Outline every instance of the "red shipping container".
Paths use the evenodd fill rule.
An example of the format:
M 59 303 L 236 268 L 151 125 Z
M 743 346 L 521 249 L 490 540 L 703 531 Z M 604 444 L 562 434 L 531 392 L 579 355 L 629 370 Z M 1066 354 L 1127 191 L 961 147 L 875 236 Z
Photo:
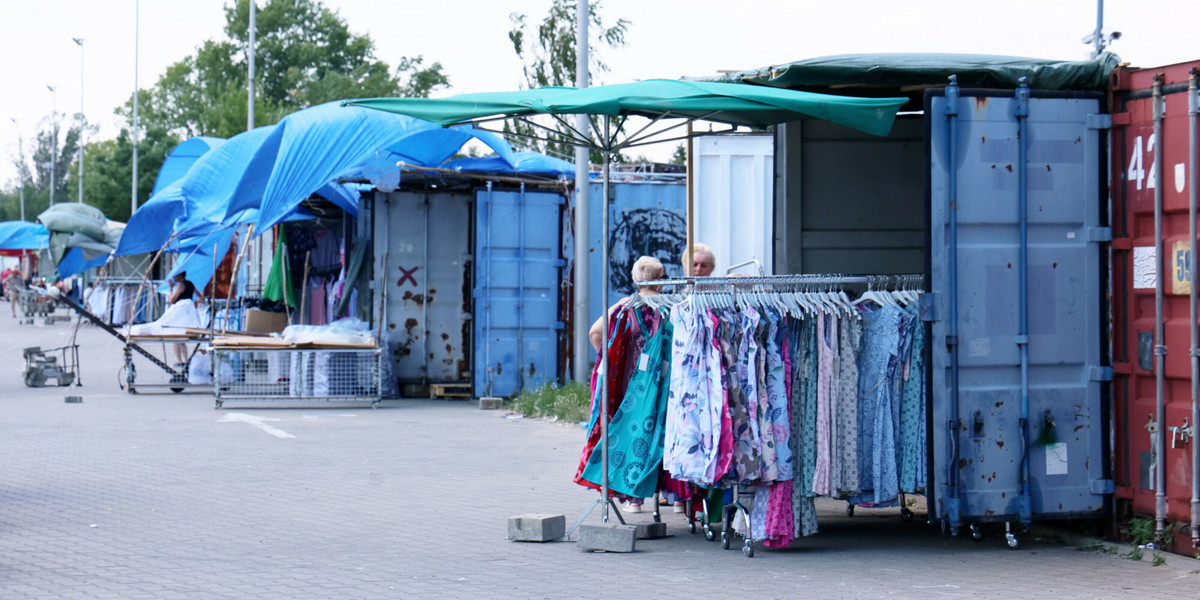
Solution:
M 1119 523 L 1130 517 L 1158 519 L 1174 541 L 1172 550 L 1190 555 L 1197 508 L 1193 504 L 1193 453 L 1197 443 L 1192 388 L 1191 269 L 1195 266 L 1193 250 L 1196 245 L 1189 232 L 1189 198 L 1193 194 L 1194 176 L 1189 167 L 1196 151 L 1190 140 L 1193 123 L 1189 115 L 1189 77 L 1200 65 L 1199 61 L 1149 69 L 1119 68 L 1111 73 L 1109 108 L 1112 113 L 1110 156 L 1112 208 L 1112 361 L 1114 372 L 1112 403 L 1113 476 L 1116 488 L 1114 514 Z M 1156 196 L 1161 193 L 1161 256 L 1156 250 Z M 1161 131 L 1156 132 L 1157 107 L 1162 107 Z M 1161 312 L 1157 307 L 1158 286 L 1162 289 Z M 1158 80 L 1160 96 L 1152 92 Z M 1158 398 L 1162 394 L 1161 422 Z

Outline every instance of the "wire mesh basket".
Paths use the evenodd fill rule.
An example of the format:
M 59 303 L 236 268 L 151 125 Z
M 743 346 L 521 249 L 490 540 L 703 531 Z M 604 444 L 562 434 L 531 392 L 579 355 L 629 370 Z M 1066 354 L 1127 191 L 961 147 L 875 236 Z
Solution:
M 380 349 L 374 348 L 289 349 L 247 349 L 220 347 L 215 349 L 215 367 L 214 371 L 216 404 L 219 409 L 225 401 L 250 402 L 369 402 L 374 406 L 379 402 L 381 394 Z

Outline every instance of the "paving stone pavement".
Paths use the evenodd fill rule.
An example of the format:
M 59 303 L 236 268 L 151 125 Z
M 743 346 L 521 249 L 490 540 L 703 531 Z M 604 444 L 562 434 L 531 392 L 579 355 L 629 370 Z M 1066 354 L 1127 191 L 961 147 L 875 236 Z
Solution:
M 782 551 L 760 548 L 751 560 L 687 532 L 682 514 L 665 514 L 670 538 L 641 542 L 633 554 L 585 553 L 570 543 L 516 543 L 505 540 L 508 517 L 529 513 L 565 514 L 569 526 L 597 497 L 570 482 L 584 437 L 578 426 L 512 418 L 465 401 L 396 400 L 377 409 L 341 407 L 266 408 L 229 405 L 214 411 L 211 395 L 128 395 L 116 386 L 121 344 L 91 325 L 80 328 L 83 387 L 29 389 L 21 384 L 21 347 L 54 347 L 70 340 L 71 324 L 18 326 L 5 314 L 0 324 L 0 599 L 138 599 L 613 598 L 634 595 L 657 598 L 1043 598 L 1056 600 L 1106 598 L 1196 599 L 1200 593 L 1200 575 L 1189 569 L 1138 563 L 1028 535 L 1014 552 L 995 534 L 976 544 L 968 536 L 948 537 L 920 522 L 902 523 L 896 510 L 861 510 L 848 519 L 840 502 L 822 502 L 821 532 Z M 81 404 L 64 403 L 64 395 L 83 395 Z M 598 510 L 587 521 L 600 523 Z

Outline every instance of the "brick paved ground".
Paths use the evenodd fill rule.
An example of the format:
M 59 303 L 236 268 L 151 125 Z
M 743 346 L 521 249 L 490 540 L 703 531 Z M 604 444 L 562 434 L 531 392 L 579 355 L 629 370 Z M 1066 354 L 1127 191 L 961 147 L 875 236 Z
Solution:
M 759 549 L 753 560 L 687 533 L 681 515 L 667 514 L 671 538 L 640 542 L 636 554 L 584 553 L 570 543 L 531 544 L 506 541 L 506 518 L 526 513 L 559 513 L 574 521 L 596 496 L 569 483 L 584 435 L 578 427 L 505 417 L 467 402 L 414 400 L 388 402 L 379 408 L 213 408 L 212 397 L 199 395 L 127 395 L 115 385 L 121 347 L 106 334 L 86 325 L 81 331 L 83 388 L 27 389 L 19 382 L 22 346 L 56 346 L 69 339 L 70 326 L 16 326 L 6 314 L 0 318 L 0 458 L 0 599 L 83 598 L 149 599 L 570 598 L 587 597 L 718 598 L 1197 598 L 1200 575 L 1174 566 L 1155 567 L 1027 536 L 1020 550 L 1010 551 L 994 535 L 981 543 L 945 536 L 919 522 L 902 523 L 894 510 L 861 511 L 850 520 L 839 503 L 822 504 L 821 532 L 784 551 Z M 265 418 L 276 434 L 243 419 L 238 415 Z M 83 395 L 82 405 L 63 402 L 67 393 Z

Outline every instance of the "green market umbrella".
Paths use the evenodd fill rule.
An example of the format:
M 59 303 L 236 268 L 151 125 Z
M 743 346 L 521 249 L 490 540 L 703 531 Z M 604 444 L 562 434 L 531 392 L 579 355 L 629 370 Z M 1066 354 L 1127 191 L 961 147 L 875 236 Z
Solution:
M 905 98 L 857 98 L 733 83 L 653 79 L 636 82 L 583 88 L 551 87 L 517 91 L 464 94 L 440 99 L 418 98 L 377 98 L 346 101 L 344 105 L 360 106 L 412 116 L 446 126 L 469 124 L 482 128 L 487 123 L 508 120 L 523 121 L 544 133 L 542 138 L 601 151 L 605 157 L 603 169 L 603 239 L 608 240 L 609 173 L 613 154 L 626 148 L 686 138 L 687 134 L 670 137 L 669 132 L 701 120 L 739 126 L 764 127 L 804 119 L 825 120 L 875 135 L 887 135 Z M 597 503 L 604 505 L 603 521 L 608 523 L 608 400 L 607 377 L 602 375 L 600 416 L 601 436 L 601 495 Z M 602 329 L 608 331 L 609 281 L 605 275 L 602 286 Z M 588 115 L 595 137 L 575 126 L 566 116 Z M 608 337 L 606 332 L 601 359 L 603 372 L 608 373 Z M 561 129 L 550 128 L 534 119 L 546 115 L 558 122 Z M 626 127 L 629 117 L 649 118 L 650 124 Z M 608 241 L 603 242 L 601 265 L 609 265 Z

